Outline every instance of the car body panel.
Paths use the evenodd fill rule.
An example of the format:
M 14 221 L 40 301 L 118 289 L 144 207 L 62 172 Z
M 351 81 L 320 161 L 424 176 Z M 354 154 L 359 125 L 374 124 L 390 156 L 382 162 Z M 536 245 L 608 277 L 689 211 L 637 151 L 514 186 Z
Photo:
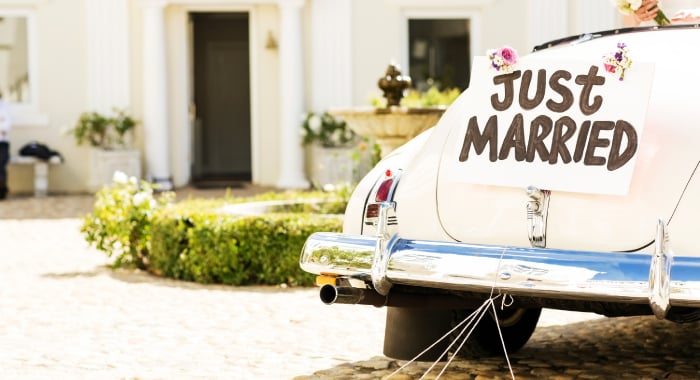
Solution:
M 343 234 L 317 233 L 308 238 L 299 262 L 303 270 L 336 279 L 336 283 L 388 297 L 394 292 L 412 295 L 417 288 L 434 296 L 457 290 L 460 297 L 480 297 L 497 292 L 543 300 L 571 300 L 578 311 L 605 311 L 606 315 L 627 315 L 627 305 L 649 303 L 649 309 L 634 309 L 634 313 L 652 312 L 660 318 L 668 318 L 670 305 L 700 308 L 700 247 L 698 243 L 700 200 L 700 174 L 696 173 L 700 162 L 700 108 L 695 88 L 700 88 L 700 71 L 694 63 L 700 61 L 700 51 L 694 48 L 700 40 L 700 29 L 689 26 L 603 32 L 602 37 L 575 44 L 563 44 L 531 54 L 544 60 L 597 58 L 614 49 L 618 42 L 625 42 L 638 68 L 653 64 L 654 76 L 647 76 L 648 103 L 627 106 L 644 114 L 643 133 L 623 192 L 595 191 L 595 185 L 608 189 L 608 183 L 587 182 L 588 192 L 545 188 L 549 201 L 546 216 L 546 241 L 531 240 L 528 234 L 528 202 L 527 187 L 469 181 L 465 173 L 458 173 L 462 181 L 455 181 L 452 164 L 455 150 L 464 140 L 465 120 L 472 111 L 470 87 L 445 113 L 436 126 L 405 144 L 379 163 L 359 184 L 348 205 Z M 389 199 L 377 201 L 374 196 L 381 182 L 394 179 Z M 365 213 L 369 206 L 380 206 L 378 216 L 368 217 Z M 695 311 L 691 313 L 677 320 L 697 320 Z
M 624 195 L 595 194 L 580 192 L 552 191 L 549 206 L 547 225 L 547 247 L 607 251 L 618 251 L 638 249 L 653 240 L 653 221 L 657 219 L 669 220 L 698 162 L 699 154 L 696 146 L 700 138 L 700 108 L 690 89 L 700 87 L 700 72 L 692 65 L 679 65 L 675 52 L 683 51 L 690 41 L 700 35 L 696 30 L 683 29 L 605 37 L 572 46 L 532 53 L 540 59 L 584 59 L 601 56 L 606 52 L 614 49 L 618 41 L 625 41 L 635 62 L 654 62 L 655 69 L 644 130 L 639 143 L 636 161 L 628 193 Z M 519 188 L 468 183 L 451 180 L 453 176 L 445 161 L 458 159 L 452 152 L 462 144 L 467 118 L 475 112 L 470 109 L 470 102 L 466 101 L 451 106 L 462 111 L 464 122 L 446 117 L 442 120 L 450 131 L 442 158 L 437 189 L 437 209 L 443 227 L 455 240 L 475 243 L 529 246 L 525 206 L 528 200 L 525 186 Z M 695 62 L 700 56 L 697 52 L 688 52 L 688 62 Z M 462 96 L 469 97 L 470 88 Z M 629 107 L 642 107 L 631 103 Z

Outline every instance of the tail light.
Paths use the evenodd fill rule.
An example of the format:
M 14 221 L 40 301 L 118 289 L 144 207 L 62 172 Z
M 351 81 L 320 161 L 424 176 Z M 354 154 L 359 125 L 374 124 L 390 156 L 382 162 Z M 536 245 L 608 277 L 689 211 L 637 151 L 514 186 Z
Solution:
M 385 178 L 379 187 L 376 193 L 375 202 L 384 202 L 388 200 L 390 191 L 391 191 L 394 180 L 391 170 L 387 169 L 385 173 Z
M 378 204 L 371 204 L 367 206 L 366 214 L 366 218 L 377 218 L 379 215 L 380 205 Z

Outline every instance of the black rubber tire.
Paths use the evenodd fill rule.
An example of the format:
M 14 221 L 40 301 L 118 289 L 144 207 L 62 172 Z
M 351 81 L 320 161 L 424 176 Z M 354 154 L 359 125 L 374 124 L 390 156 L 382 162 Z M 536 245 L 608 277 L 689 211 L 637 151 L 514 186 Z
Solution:
M 448 309 L 405 308 L 395 307 L 387 307 L 384 347 L 383 352 L 388 357 L 401 360 L 410 360 L 435 342 L 449 331 L 453 320 L 453 311 Z M 445 360 L 447 358 L 439 358 L 449 345 L 449 339 L 445 339 L 416 360 L 421 361 L 435 361 L 439 359 Z
M 527 342 L 536 328 L 542 308 L 526 309 L 513 308 L 502 310 L 496 309 L 499 317 L 501 334 L 503 338 L 503 344 L 500 338 L 497 325 L 494 319 L 492 311 L 487 312 L 481 319 L 477 327 L 472 333 L 456 355 L 465 358 L 503 356 L 503 345 L 505 345 L 506 351 L 510 354 L 515 352 L 522 348 Z M 463 321 L 474 310 L 454 310 L 452 323 L 453 327 Z M 460 338 L 456 338 L 461 329 L 457 329 L 453 334 L 453 339 L 464 339 L 466 333 Z M 458 342 L 453 345 L 454 350 L 458 349 L 462 342 Z

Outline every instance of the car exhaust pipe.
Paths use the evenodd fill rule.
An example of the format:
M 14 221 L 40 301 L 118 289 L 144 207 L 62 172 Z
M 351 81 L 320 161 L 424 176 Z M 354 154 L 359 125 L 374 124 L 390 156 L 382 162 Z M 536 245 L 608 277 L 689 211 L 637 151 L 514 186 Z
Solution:
M 319 295 L 322 302 L 327 305 L 338 304 L 354 304 L 371 305 L 377 307 L 389 306 L 396 307 L 466 309 L 479 307 L 487 297 L 483 299 L 477 299 L 465 298 L 454 295 L 442 294 L 435 294 L 429 295 L 401 293 L 393 292 L 386 296 L 380 294 L 374 290 L 357 288 L 346 286 L 336 286 L 329 284 L 325 284 L 320 289 Z
M 378 307 L 387 306 L 388 296 L 383 296 L 375 291 L 351 287 L 339 287 L 327 284 L 322 286 L 319 293 L 321 301 L 325 304 L 330 305 L 335 303 L 344 304 L 359 304 L 372 305 Z

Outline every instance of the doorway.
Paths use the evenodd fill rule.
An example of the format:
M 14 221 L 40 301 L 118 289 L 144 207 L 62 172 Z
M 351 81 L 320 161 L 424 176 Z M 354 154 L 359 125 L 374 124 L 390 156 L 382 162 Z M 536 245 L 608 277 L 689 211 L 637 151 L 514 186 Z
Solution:
M 193 93 L 194 114 L 192 182 L 195 186 L 206 187 L 224 187 L 251 180 L 252 176 L 251 141 L 251 120 L 249 19 L 249 13 L 212 13 L 198 12 L 190 14 L 193 37 Z

